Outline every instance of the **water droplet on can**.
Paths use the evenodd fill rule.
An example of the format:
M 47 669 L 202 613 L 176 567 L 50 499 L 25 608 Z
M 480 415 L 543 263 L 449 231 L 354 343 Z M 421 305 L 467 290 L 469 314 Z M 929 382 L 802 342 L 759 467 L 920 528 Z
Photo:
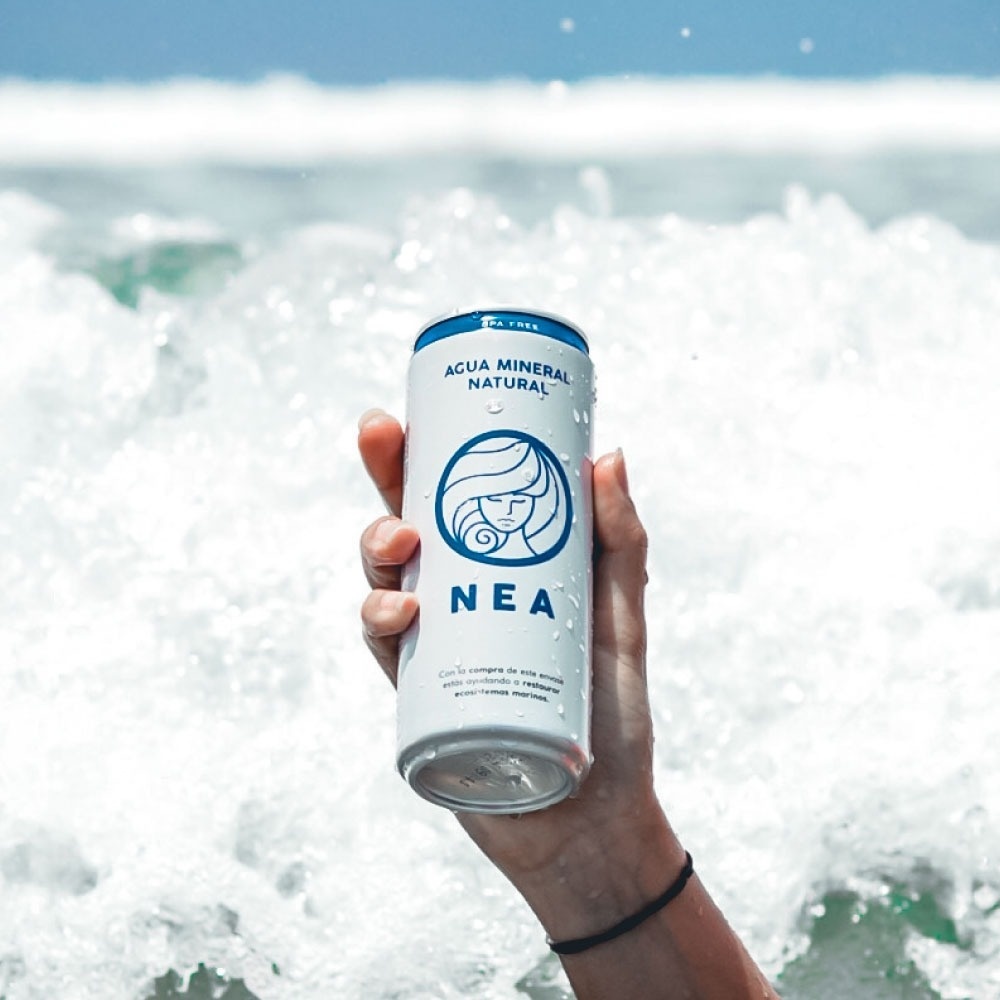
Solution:
M 502 412 L 504 408 L 504 405 L 502 401 L 498 399 L 491 399 L 486 404 L 486 411 L 491 414 L 498 414 Z

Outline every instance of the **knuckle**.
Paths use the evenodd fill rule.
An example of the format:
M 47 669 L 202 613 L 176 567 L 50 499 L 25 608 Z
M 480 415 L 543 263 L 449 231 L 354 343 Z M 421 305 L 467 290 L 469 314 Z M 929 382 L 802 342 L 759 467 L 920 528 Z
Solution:
M 363 636 L 367 642 L 373 635 L 373 629 L 374 625 L 371 613 L 371 593 L 363 602 L 360 609 L 360 618 Z
M 632 546 L 641 551 L 644 556 L 648 552 L 649 542 L 648 534 L 643 524 L 636 518 L 627 530 L 627 537 Z
M 371 522 L 363 531 L 360 538 L 361 546 L 363 552 L 371 550 L 380 526 L 385 522 L 392 519 L 390 515 L 384 515 Z
M 360 610 L 361 621 L 366 633 L 374 637 L 381 635 L 384 631 L 382 620 L 384 616 L 382 610 L 382 600 L 383 592 L 376 588 L 371 591 L 363 600 Z
M 623 652 L 637 663 L 643 662 L 646 656 L 647 644 L 645 629 L 640 626 L 627 629 L 621 637 L 621 643 Z

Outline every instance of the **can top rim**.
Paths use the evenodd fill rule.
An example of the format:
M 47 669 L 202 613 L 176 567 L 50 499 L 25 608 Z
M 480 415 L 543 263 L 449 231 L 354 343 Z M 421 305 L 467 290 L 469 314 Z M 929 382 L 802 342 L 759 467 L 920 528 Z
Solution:
M 585 335 L 581 329 L 567 319 L 554 313 L 523 307 L 499 307 L 457 311 L 442 315 L 430 321 L 421 328 L 416 337 L 413 350 L 417 351 L 431 344 L 454 335 L 479 329 L 493 329 L 535 333 L 560 341 L 589 355 L 589 346 Z

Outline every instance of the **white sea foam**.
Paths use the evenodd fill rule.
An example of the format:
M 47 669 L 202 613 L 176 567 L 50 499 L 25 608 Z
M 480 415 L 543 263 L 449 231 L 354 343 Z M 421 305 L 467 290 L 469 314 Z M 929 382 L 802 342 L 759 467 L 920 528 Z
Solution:
M 156 290 L 153 250 L 183 255 L 196 271 L 203 247 L 228 235 L 219 219 L 157 210 L 117 218 L 111 192 L 97 233 L 23 192 L 0 197 L 0 754 L 0 993 L 12 1000 L 136 1000 L 170 967 L 186 974 L 201 961 L 242 978 L 261 1000 L 524 996 L 515 985 L 547 952 L 539 928 L 520 900 L 463 839 L 450 816 L 416 798 L 393 772 L 393 699 L 359 640 L 356 534 L 379 510 L 355 458 L 355 417 L 373 404 L 401 413 L 405 366 L 415 330 L 457 302 L 524 301 L 574 318 L 588 333 L 599 374 L 597 437 L 601 450 L 624 445 L 638 506 L 650 530 L 650 677 L 657 724 L 656 775 L 671 816 L 724 909 L 772 974 L 807 944 L 808 916 L 829 889 L 853 890 L 875 907 L 893 884 L 930 887 L 959 932 L 960 945 L 909 931 L 905 952 L 944 998 L 995 996 L 1000 930 L 1000 769 L 994 732 L 1000 712 L 1000 454 L 996 438 L 1000 253 L 925 215 L 872 228 L 840 198 L 790 189 L 782 211 L 713 227 L 674 215 L 614 216 L 614 183 L 595 166 L 578 180 L 594 211 L 575 209 L 572 181 L 540 221 L 522 225 L 487 189 L 413 198 L 390 225 L 286 224 L 277 238 L 238 241 L 244 263 L 180 296 Z M 142 287 L 135 310 L 120 304 L 96 278 L 95 246 Z M 359 192 L 361 218 L 385 195 L 377 186 Z
M 599 79 L 581 83 L 396 84 L 358 89 L 325 88 L 296 77 L 273 77 L 251 86 L 185 79 L 146 85 L 0 82 L 0 164 L 148 164 L 195 162 L 283 165 L 396 155 L 482 152 L 519 159 L 559 161 L 594 156 L 616 158 L 681 151 L 847 151 L 897 149 L 997 149 L 1000 145 L 1000 81 L 947 78 L 890 78 L 878 81 L 791 81 L 767 78 L 730 80 Z

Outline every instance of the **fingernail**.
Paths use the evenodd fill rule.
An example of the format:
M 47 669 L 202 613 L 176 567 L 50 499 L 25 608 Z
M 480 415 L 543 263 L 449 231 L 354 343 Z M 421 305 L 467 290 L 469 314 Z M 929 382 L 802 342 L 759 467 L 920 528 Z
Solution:
M 623 450 L 619 447 L 615 453 L 615 461 L 616 473 L 619 484 L 623 492 L 626 496 L 630 495 L 627 471 Z
M 387 415 L 385 410 L 376 407 L 368 409 L 359 417 L 358 424 L 359 429 L 363 428 L 366 423 L 373 419 Z

